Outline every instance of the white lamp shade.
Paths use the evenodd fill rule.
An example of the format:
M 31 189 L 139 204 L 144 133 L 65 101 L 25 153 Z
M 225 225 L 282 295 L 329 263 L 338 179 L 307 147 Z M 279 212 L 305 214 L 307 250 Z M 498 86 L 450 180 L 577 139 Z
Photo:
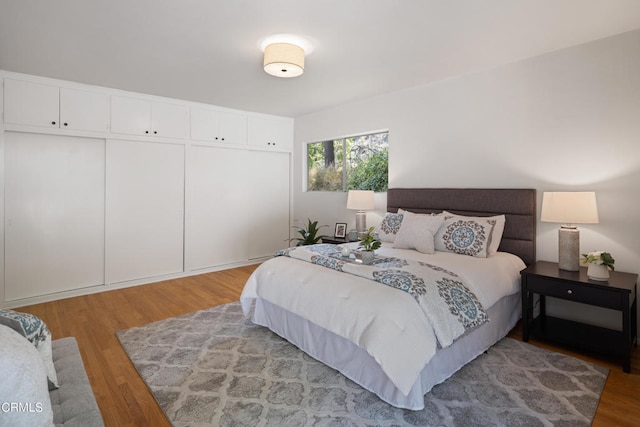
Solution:
M 273 76 L 286 78 L 295 77 L 302 75 L 304 71 L 305 51 L 300 47 L 290 43 L 274 43 L 266 46 L 264 52 L 264 60 L 263 64 L 265 72 Z
M 541 213 L 541 221 L 568 224 L 579 224 L 598 223 L 599 221 L 595 192 L 544 192 L 543 195 Z
M 369 190 L 349 190 L 347 204 L 347 209 L 354 210 L 370 210 L 374 209 L 375 205 L 374 198 L 374 192 Z

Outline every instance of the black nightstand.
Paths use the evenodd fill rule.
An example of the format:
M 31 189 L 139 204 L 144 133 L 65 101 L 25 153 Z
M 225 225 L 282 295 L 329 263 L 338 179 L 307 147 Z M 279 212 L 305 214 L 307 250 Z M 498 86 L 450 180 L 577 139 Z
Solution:
M 530 333 L 540 338 L 565 344 L 575 347 L 622 357 L 624 372 L 630 372 L 631 347 L 637 345 L 637 319 L 636 286 L 639 275 L 614 271 L 607 282 L 588 280 L 586 268 L 582 267 L 576 272 L 560 270 L 557 263 L 540 261 L 521 271 L 522 295 L 523 341 L 528 342 Z M 623 330 L 618 331 L 554 317 L 546 315 L 545 298 L 547 296 L 621 311 Z M 539 294 L 540 315 L 533 319 L 533 294 Z
M 347 238 L 327 237 L 323 237 L 322 240 L 323 243 L 334 244 L 341 244 L 350 243 L 349 239 Z

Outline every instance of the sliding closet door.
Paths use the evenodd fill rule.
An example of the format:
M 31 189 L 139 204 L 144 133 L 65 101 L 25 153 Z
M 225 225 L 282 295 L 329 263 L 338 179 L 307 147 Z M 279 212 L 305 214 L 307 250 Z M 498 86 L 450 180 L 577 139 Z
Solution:
M 4 134 L 5 144 L 5 299 L 9 301 L 104 284 L 104 232 L 105 140 L 97 139 L 10 132 Z
M 199 146 L 192 146 L 190 151 L 188 191 L 189 189 L 188 213 L 189 237 L 187 251 L 188 266 L 192 270 L 202 269 L 247 260 L 249 217 L 261 216 L 262 207 L 247 203 L 247 159 L 248 153 L 244 150 Z M 247 212 L 248 205 L 252 207 L 251 211 Z
M 184 162 L 184 145 L 149 142 L 108 140 L 107 144 L 106 175 L 106 284 L 183 272 Z
M 273 256 L 278 250 L 289 246 L 289 232 L 290 228 L 289 217 L 290 195 L 290 153 L 277 152 L 249 151 L 248 169 L 250 173 L 249 190 L 247 194 L 250 201 L 252 217 L 247 224 L 250 234 L 249 258 L 253 259 L 263 257 Z

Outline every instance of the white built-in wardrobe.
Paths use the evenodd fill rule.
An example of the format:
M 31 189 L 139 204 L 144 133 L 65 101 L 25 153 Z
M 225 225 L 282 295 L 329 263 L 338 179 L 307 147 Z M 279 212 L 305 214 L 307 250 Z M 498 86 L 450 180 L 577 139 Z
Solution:
M 0 149 L 2 156 L 2 241 L 0 307 L 11 307 L 205 272 L 259 261 L 288 245 L 290 204 L 291 152 L 293 145 L 293 119 L 254 113 L 1 71 L 3 86 Z

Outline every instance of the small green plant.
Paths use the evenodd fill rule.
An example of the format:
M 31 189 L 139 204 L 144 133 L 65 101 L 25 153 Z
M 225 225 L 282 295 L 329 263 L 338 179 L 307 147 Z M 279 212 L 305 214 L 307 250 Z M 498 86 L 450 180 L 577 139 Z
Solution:
M 605 265 L 609 269 L 613 271 L 615 270 L 614 265 L 615 261 L 611 254 L 607 252 L 601 251 L 596 251 L 588 253 L 582 254 L 582 259 L 585 264 L 594 263 L 600 265 Z
M 297 242 L 296 246 L 300 246 L 316 244 L 324 237 L 328 237 L 324 235 L 317 235 L 319 231 L 322 227 L 327 227 L 327 225 L 318 226 L 318 221 L 311 221 L 309 218 L 306 228 L 303 226 L 293 226 L 302 237 L 293 238 L 289 241 L 296 240 Z
M 366 251 L 375 251 L 381 247 L 381 242 L 378 238 L 374 231 L 375 229 L 374 227 L 370 227 L 365 234 L 361 240 L 359 244 L 359 248 L 363 248 Z

